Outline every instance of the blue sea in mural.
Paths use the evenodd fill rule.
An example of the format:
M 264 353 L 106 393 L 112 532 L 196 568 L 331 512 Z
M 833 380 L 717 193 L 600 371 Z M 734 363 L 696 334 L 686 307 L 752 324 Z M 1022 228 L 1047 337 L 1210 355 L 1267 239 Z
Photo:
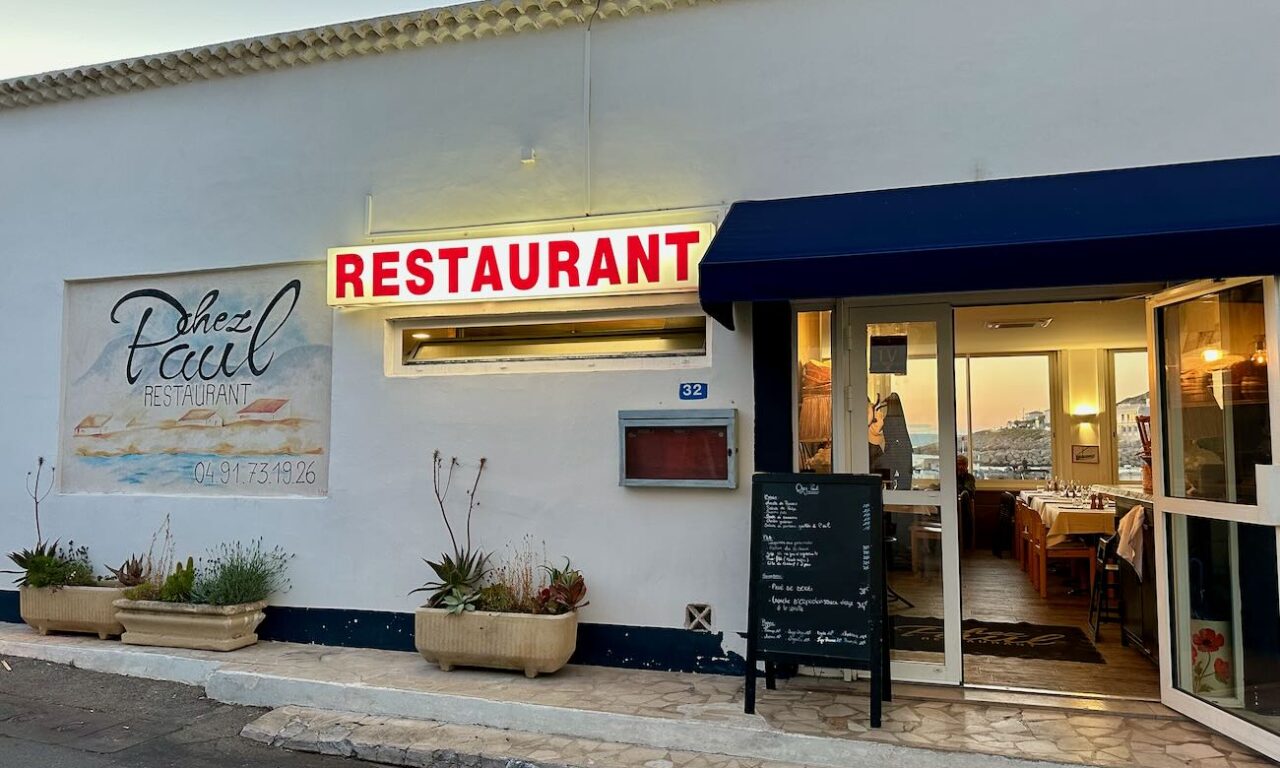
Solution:
M 149 492 L 193 492 L 205 489 L 233 494 L 259 490 L 264 486 L 277 488 L 288 487 L 301 493 L 314 486 L 317 480 L 316 466 L 321 457 L 317 455 L 296 455 L 246 456 L 182 453 L 169 454 L 139 454 L 98 457 L 79 456 L 75 459 L 86 471 L 121 484 L 122 490 L 131 486 L 145 486 Z

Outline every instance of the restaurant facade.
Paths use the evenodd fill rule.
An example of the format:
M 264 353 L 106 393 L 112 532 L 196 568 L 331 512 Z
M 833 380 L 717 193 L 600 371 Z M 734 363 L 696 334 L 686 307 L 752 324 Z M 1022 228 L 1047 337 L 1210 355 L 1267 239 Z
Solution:
M 27 547 L 34 535 L 21 476 L 39 454 L 57 466 L 57 493 L 41 505 L 45 531 L 113 564 L 144 550 L 166 515 L 182 554 L 258 538 L 291 552 L 290 591 L 274 600 L 263 638 L 410 650 L 423 561 L 449 546 L 432 485 L 433 452 L 484 468 L 471 535 L 493 553 L 529 547 L 582 569 L 590 586 L 576 657 L 582 663 L 729 673 L 741 671 L 747 608 L 752 471 L 879 472 L 885 481 L 901 620 L 931 621 L 936 644 L 895 649 L 894 677 L 918 682 L 1114 695 L 1064 680 L 1130 675 L 1149 697 L 1272 756 L 1280 754 L 1280 492 L 1273 424 L 1280 416 L 1280 104 L 1279 11 L 1265 4 L 1077 3 L 1048 12 L 998 0 L 952 7 L 809 0 L 530 2 L 458 6 L 0 82 L 0 146 L 7 148 L 0 209 L 5 245 L 1 338 L 14 363 L 0 388 L 9 406 L 1 449 L 4 551 Z M 1107 666 L 1039 666 L 1035 681 L 970 658 L 969 620 L 1090 625 L 1096 580 L 1052 562 L 1055 545 L 1122 535 L 1128 511 L 1138 509 L 1131 567 L 1138 628 L 1093 630 Z M 1003 547 L 1029 528 L 997 509 L 1006 492 L 1033 515 L 1050 490 L 1081 485 L 1113 500 L 1102 528 L 1043 529 L 1019 569 Z M 1090 617 L 976 616 L 968 585 L 988 577 L 991 603 L 1058 594 Z M 0 592 L 0 619 L 18 621 L 16 592 Z M 1117 384 L 1130 361 L 1146 376 L 1131 393 Z M 1086 520 L 1071 497 L 1053 496 L 1067 520 Z M 961 454 L 971 461 L 976 488 L 950 469 Z M 1147 459 L 1127 447 L 1142 431 Z

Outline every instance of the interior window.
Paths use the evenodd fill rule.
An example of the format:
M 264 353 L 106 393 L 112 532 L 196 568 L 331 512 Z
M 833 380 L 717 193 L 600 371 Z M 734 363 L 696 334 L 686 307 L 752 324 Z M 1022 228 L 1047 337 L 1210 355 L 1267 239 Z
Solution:
M 1044 479 L 1054 474 L 1052 460 L 1053 439 L 1052 435 L 1049 356 L 1041 354 L 977 356 L 958 358 L 956 367 L 957 435 L 959 454 L 969 456 L 971 473 L 979 480 Z
M 706 316 L 683 316 L 470 326 L 431 327 L 406 324 L 401 328 L 402 362 L 408 366 L 463 362 L 638 357 L 687 356 L 706 354 Z
M 1150 398 L 1148 372 L 1148 355 L 1146 350 L 1113 352 L 1111 360 L 1112 368 L 1112 400 L 1114 411 L 1117 478 L 1121 484 L 1145 484 L 1144 473 L 1150 472 Z

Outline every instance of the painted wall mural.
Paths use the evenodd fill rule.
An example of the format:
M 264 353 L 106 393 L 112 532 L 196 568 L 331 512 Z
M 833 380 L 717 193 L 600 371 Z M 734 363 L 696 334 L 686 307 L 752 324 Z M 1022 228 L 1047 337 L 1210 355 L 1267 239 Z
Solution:
M 267 496 L 322 496 L 327 494 L 332 356 L 332 311 L 326 304 L 324 264 L 279 266 L 67 283 L 64 301 L 63 382 L 60 478 L 63 492 Z

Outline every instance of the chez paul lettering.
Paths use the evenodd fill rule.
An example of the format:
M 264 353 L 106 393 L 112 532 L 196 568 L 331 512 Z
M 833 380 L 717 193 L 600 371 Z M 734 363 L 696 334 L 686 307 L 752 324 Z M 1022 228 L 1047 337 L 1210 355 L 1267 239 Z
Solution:
M 296 308 L 301 292 L 301 281 L 296 279 L 285 284 L 256 316 L 254 310 L 225 311 L 218 307 L 220 292 L 216 288 L 207 292 L 192 311 L 166 291 L 150 288 L 135 290 L 121 297 L 112 308 L 110 318 L 113 323 L 122 323 L 118 316 L 122 307 L 142 304 L 143 308 L 128 349 L 126 376 L 130 384 L 136 383 L 146 372 L 139 361 L 139 352 L 153 350 L 160 353 L 154 372 L 163 380 L 208 381 L 222 377 L 232 377 L 245 368 L 255 377 L 264 375 L 274 359 L 274 352 L 267 349 L 269 343 L 287 323 Z M 213 333 L 225 335 L 216 342 L 208 343 L 203 337 Z

